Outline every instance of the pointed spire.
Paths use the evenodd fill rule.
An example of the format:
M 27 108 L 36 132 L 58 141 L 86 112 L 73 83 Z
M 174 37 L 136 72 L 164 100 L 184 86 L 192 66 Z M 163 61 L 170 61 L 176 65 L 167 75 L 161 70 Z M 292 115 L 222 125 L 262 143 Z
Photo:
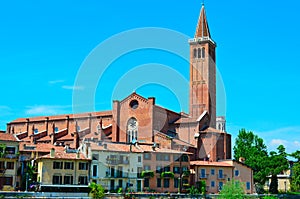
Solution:
M 202 3 L 202 6 L 198 22 L 196 31 L 195 36 L 195 38 L 202 37 L 210 37 L 208 38 L 212 37 L 210 35 L 209 27 L 208 24 L 205 10 L 204 3 Z

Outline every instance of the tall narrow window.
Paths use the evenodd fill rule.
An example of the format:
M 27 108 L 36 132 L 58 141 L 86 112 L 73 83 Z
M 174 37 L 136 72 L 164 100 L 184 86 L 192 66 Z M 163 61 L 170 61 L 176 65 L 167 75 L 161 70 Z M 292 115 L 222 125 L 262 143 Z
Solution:
M 201 48 L 198 48 L 198 58 L 201 58 Z
M 97 177 L 98 175 L 98 165 L 93 165 L 92 170 L 92 175 L 93 177 Z
M 202 51 L 202 57 L 204 60 L 205 56 L 205 48 L 203 46 Z
M 138 123 L 136 119 L 134 118 L 130 118 L 127 123 L 127 142 L 130 143 L 134 140 L 137 141 L 138 135 Z
M 195 47 L 194 52 L 194 58 L 197 58 L 197 49 Z

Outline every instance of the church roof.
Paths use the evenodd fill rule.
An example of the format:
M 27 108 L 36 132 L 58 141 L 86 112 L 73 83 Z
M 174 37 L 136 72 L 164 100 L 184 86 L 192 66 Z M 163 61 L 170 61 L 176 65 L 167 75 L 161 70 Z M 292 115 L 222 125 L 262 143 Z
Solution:
M 223 132 L 214 128 L 210 127 L 207 128 L 199 132 L 202 133 L 216 133 L 225 134 L 225 132 Z
M 90 117 L 97 117 L 112 116 L 112 111 L 102 111 L 100 112 L 90 112 L 74 114 L 52 115 L 54 116 L 41 116 L 26 118 L 19 118 L 8 123 L 9 124 L 16 123 L 20 123 L 27 122 L 27 119 L 31 120 L 29 121 L 32 122 L 45 121 L 47 117 L 50 120 L 63 120 L 67 118 L 65 117 L 69 117 L 70 121 L 71 119 L 86 118 Z
M 211 37 L 210 34 L 209 28 L 206 15 L 204 4 L 203 3 L 200 14 L 198 21 L 197 27 L 195 35 L 195 38 L 202 37 L 209 37 L 209 38 Z

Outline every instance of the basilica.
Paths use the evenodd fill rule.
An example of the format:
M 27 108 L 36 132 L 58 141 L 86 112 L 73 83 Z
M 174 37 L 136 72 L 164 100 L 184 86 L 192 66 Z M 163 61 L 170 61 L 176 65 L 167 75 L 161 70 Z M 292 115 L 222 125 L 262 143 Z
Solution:
M 225 117 L 216 117 L 216 44 L 211 35 L 204 5 L 201 9 L 194 37 L 188 41 L 190 48 L 190 65 L 185 69 L 189 71 L 189 113 L 176 112 L 157 105 L 155 98 L 142 96 L 135 92 L 131 93 L 124 99 L 112 101 L 112 110 L 84 113 L 46 116 L 16 119 L 7 124 L 7 134 L 13 135 L 19 146 L 17 150 L 19 154 L 18 160 L 21 167 L 21 173 L 24 173 L 27 162 L 35 161 L 37 175 L 35 180 L 39 182 L 41 191 L 52 190 L 60 186 L 66 188 L 82 186 L 83 189 L 92 181 L 103 185 L 106 190 L 125 189 L 130 187 L 135 191 L 143 191 L 148 190 L 176 192 L 183 191 L 190 186 L 197 186 L 199 181 L 205 181 L 207 192 L 216 194 L 226 182 L 234 179 L 244 182 L 246 193 L 253 193 L 252 170 L 241 161 L 232 159 L 231 135 L 225 131 Z M 12 180 L 12 186 L 16 188 L 21 186 L 22 176 L 14 176 Z

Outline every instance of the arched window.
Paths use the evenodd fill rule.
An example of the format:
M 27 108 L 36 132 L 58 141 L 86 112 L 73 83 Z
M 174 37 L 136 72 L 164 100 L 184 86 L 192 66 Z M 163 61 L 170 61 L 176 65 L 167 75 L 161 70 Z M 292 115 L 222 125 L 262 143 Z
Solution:
M 197 58 L 197 49 L 195 47 L 194 52 L 194 58 Z
M 198 48 L 198 58 L 201 58 L 201 50 L 202 49 Z
M 138 123 L 136 119 L 137 118 L 130 118 L 127 123 L 127 142 L 130 143 L 134 140 L 137 141 L 138 137 Z
M 203 46 L 202 51 L 202 58 L 205 58 L 205 48 Z

